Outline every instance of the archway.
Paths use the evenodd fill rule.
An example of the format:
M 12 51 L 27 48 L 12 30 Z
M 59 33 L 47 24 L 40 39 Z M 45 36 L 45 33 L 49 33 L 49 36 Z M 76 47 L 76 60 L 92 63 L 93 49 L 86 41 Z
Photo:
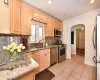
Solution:
M 78 24 L 73 26 L 72 25 L 71 32 L 71 57 L 75 56 L 76 55 L 85 56 L 85 25 L 83 24 Z

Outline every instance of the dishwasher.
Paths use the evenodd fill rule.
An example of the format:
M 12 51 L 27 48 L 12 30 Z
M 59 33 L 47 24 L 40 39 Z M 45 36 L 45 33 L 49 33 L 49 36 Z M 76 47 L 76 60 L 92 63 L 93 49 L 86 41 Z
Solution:
M 54 47 L 50 48 L 50 65 L 52 65 L 56 63 L 57 63 L 58 55 L 58 47 Z

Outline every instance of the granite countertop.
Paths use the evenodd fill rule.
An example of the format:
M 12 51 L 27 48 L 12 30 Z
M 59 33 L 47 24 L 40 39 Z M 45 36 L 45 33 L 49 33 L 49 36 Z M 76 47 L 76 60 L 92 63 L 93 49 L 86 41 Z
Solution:
M 41 48 L 34 48 L 26 50 L 26 53 L 36 51 L 47 49 L 55 47 L 58 47 L 58 45 L 49 45 L 49 46 Z
M 25 65 L 21 67 L 19 67 L 15 69 L 14 68 L 11 72 L 10 70 L 0 71 L 0 80 L 12 80 L 17 78 L 24 74 L 33 70 L 39 66 L 39 64 L 31 58 L 30 57 L 31 63 L 26 66 Z

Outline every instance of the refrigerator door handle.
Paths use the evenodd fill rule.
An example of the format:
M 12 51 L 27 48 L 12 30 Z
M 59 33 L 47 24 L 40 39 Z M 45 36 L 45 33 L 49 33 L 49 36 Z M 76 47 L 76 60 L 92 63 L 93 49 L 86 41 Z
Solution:
M 94 55 L 93 60 L 95 63 L 100 63 L 100 61 L 97 61 L 96 55 L 95 57 Z
M 96 64 L 97 62 L 96 55 L 95 57 L 94 55 L 93 60 Z
M 94 27 L 92 39 L 94 50 L 96 47 L 95 42 L 94 38 L 95 40 L 95 31 L 96 31 L 95 27 Z

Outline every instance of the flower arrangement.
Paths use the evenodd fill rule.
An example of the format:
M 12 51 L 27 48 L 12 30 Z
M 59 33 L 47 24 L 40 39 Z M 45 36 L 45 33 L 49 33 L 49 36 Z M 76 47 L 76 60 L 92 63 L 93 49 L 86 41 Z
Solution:
M 13 42 L 14 43 L 9 44 L 11 45 L 5 46 L 2 48 L 8 53 L 9 53 L 10 56 L 18 56 L 25 48 L 26 47 L 22 45 L 24 44 L 21 44 L 17 45 L 17 44 Z

